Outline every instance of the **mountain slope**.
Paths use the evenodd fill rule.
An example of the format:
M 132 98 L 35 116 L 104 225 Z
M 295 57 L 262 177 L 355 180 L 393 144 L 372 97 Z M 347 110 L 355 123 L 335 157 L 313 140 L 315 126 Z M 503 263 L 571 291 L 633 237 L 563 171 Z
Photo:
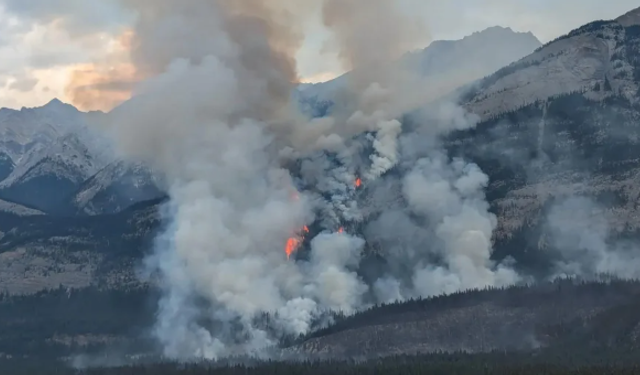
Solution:
M 4 108 L 0 109 L 0 149 L 12 158 L 17 164 L 23 155 L 30 151 L 32 147 L 39 144 L 47 146 L 55 142 L 58 138 L 67 134 L 73 133 L 93 148 L 92 140 L 95 139 L 95 134 L 87 126 L 87 119 L 94 115 L 81 112 L 71 105 L 63 103 L 56 99 L 54 99 L 42 107 L 30 108 L 24 108 L 17 110 Z
M 80 184 L 97 172 L 104 162 L 95 158 L 89 150 L 75 134 L 67 134 L 48 144 L 39 144 L 35 146 L 22 158 L 22 162 L 13 169 L 11 174 L 0 183 L 0 197 L 32 206 L 44 211 L 55 213 L 67 212 L 64 199 L 72 194 Z
M 487 119 L 497 115 L 537 101 L 567 93 L 586 90 L 590 98 L 601 99 L 610 95 L 621 95 L 627 98 L 632 98 L 638 94 L 638 51 L 637 38 L 638 26 L 637 9 L 616 20 L 606 21 L 595 21 L 579 28 L 547 44 L 533 53 L 485 78 L 474 84 L 463 94 L 463 101 L 467 109 Z
M 639 282 L 614 280 L 601 282 L 577 283 L 570 280 L 560 280 L 552 283 L 498 290 L 471 291 L 428 299 L 377 306 L 349 317 L 338 317 L 335 323 L 298 340 L 293 344 L 273 353 L 275 358 L 279 355 L 284 359 L 361 359 L 431 353 L 442 356 L 446 352 L 488 353 L 493 350 L 508 358 L 519 356 L 527 363 L 534 361 L 566 362 L 568 357 L 584 361 L 610 359 L 613 353 L 618 353 L 617 360 L 637 359 L 640 328 L 640 309 L 637 298 L 640 287 Z M 26 296 L 1 296 L 0 304 L 0 353 L 33 359 L 49 356 L 53 358 L 85 352 L 101 353 L 107 350 L 112 355 L 120 351 L 130 357 L 144 354 L 153 357 L 157 349 L 145 333 L 152 329 L 154 304 L 158 291 L 150 287 L 113 289 L 93 287 L 73 289 L 63 287 Z
M 7 178 L 13 171 L 15 167 L 14 163 L 10 156 L 6 153 L 2 152 L 0 152 L 0 182 Z
M 0 197 L 18 202 L 50 212 L 62 212 L 68 209 L 61 201 L 78 189 L 79 185 L 114 159 L 111 142 L 94 127 L 105 115 L 101 113 L 88 113 L 80 112 L 74 107 L 54 99 L 42 107 L 24 108 L 20 110 L 0 109 Z
M 483 118 L 474 130 L 455 133 L 445 141 L 451 155 L 465 157 L 476 162 L 490 178 L 487 195 L 498 218 L 498 229 L 494 232 L 495 258 L 514 255 L 520 265 L 535 273 L 551 269 L 556 273 L 571 272 L 582 274 L 609 272 L 634 278 L 640 275 L 635 259 L 640 254 L 635 242 L 640 236 L 640 146 L 640 25 L 630 23 L 640 11 L 636 9 L 618 21 L 598 21 L 582 27 L 552 42 L 524 59 L 480 81 L 462 96 L 462 104 Z
M 139 164 L 132 164 L 122 161 L 117 161 L 108 165 L 83 183 L 73 195 L 71 203 L 79 213 L 91 215 L 110 213 L 115 213 L 135 203 L 158 198 L 164 194 L 159 190 L 155 177 L 149 169 Z
M 468 36 L 460 40 L 446 41 L 435 41 L 425 49 L 406 54 L 397 64 L 403 65 L 411 71 L 417 72 L 425 79 L 424 86 L 431 94 L 432 100 L 451 91 L 460 86 L 476 80 L 494 72 L 504 66 L 529 54 L 542 45 L 533 34 L 515 32 L 509 28 L 493 27 Z M 332 106 L 332 102 L 341 90 L 346 88 L 351 72 L 327 82 L 314 84 L 302 84 L 293 95 L 301 104 L 302 110 L 314 116 L 324 116 Z
M 640 100 L 640 26 L 635 24 L 635 11 L 617 20 L 591 23 L 547 45 L 514 64 L 462 90 L 462 104 L 483 117 L 473 130 L 459 131 L 443 140 L 450 156 L 462 156 L 477 163 L 491 178 L 486 194 L 499 220 L 494 236 L 495 258 L 513 257 L 521 271 L 544 278 L 570 272 L 585 276 L 606 272 L 628 277 L 640 278 L 640 250 L 635 245 L 640 237 Z M 540 347 L 559 352 L 565 346 L 602 349 L 614 341 L 627 353 L 638 348 L 640 325 L 637 299 L 640 288 L 636 282 L 609 283 L 596 286 L 558 284 L 464 293 L 374 309 L 339 322 L 288 349 L 295 357 L 302 354 L 361 357 L 440 351 L 473 351 L 520 349 L 537 354 Z M 60 285 L 75 287 L 97 286 L 124 289 L 141 287 L 134 271 L 160 225 L 158 212 L 160 200 L 137 205 L 116 214 L 63 218 L 40 215 L 26 217 L 0 212 L 0 289 L 12 294 L 32 293 Z M 74 194 L 74 205 L 88 213 L 110 212 L 101 203 L 127 201 L 115 191 L 114 182 L 129 174 L 125 165 L 113 164 L 99 172 Z M 393 187 L 382 189 L 386 197 L 367 196 L 376 186 L 362 188 L 363 199 L 383 206 L 394 203 Z M 125 187 L 147 189 L 134 177 L 125 177 Z
M 637 332 L 640 332 L 640 307 L 635 300 L 640 290 L 637 282 L 611 281 L 591 283 L 576 283 L 570 280 L 558 280 L 554 282 L 524 287 L 463 292 L 452 295 L 380 306 L 339 320 L 327 328 L 311 334 L 300 343 L 287 350 L 294 355 L 309 355 L 327 358 L 359 358 L 441 352 L 488 352 L 496 350 L 523 351 L 548 350 L 552 352 L 578 351 L 593 347 L 606 347 L 607 341 L 596 341 L 605 337 L 625 341 L 631 347 L 638 344 Z M 605 327 L 625 326 L 629 329 L 603 332 Z
M 4 204 L 0 204 L 0 291 L 12 294 L 29 294 L 63 285 L 76 288 L 89 286 L 112 287 L 119 288 L 140 286 L 136 271 L 143 254 L 150 249 L 156 232 L 160 227 L 158 210 L 163 198 L 137 204 L 116 214 L 60 217 L 33 214 L 27 215 L 17 210 L 2 210 Z

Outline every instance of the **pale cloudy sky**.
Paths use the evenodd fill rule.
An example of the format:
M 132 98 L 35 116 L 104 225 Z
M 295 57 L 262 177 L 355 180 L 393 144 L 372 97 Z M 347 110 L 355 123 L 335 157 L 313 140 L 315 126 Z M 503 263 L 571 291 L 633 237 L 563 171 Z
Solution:
M 114 36 L 131 22 L 131 17 L 123 13 L 117 6 L 117 0 L 0 0 L 0 101 L 0 107 L 18 108 L 41 105 L 55 97 L 69 101 L 64 89 L 71 73 L 84 65 L 113 55 L 121 45 L 114 40 Z M 447 39 L 458 39 L 477 31 L 496 25 L 512 28 L 517 31 L 532 31 L 543 43 L 593 20 L 614 18 L 640 5 L 637 0 L 394 0 L 405 12 L 422 17 L 430 33 L 425 36 L 425 47 L 430 40 Z M 318 20 L 307 25 L 307 40 L 298 57 L 300 75 L 307 81 L 316 81 L 332 77 L 342 72 L 336 58 L 321 52 L 329 36 Z M 69 14 L 83 15 L 69 18 Z

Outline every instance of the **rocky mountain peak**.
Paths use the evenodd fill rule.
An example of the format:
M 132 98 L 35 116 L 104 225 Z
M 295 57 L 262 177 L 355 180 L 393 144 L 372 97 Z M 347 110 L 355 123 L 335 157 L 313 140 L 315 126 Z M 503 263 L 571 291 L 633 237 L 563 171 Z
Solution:
M 588 96 L 600 100 L 615 95 L 621 95 L 627 98 L 634 98 L 638 92 L 638 83 L 633 78 L 637 71 L 635 55 L 638 48 L 638 37 L 624 25 L 633 25 L 640 20 L 640 7 L 614 20 L 591 22 L 553 40 L 522 59 L 503 68 L 468 87 L 460 91 L 466 91 L 461 100 L 468 110 L 486 119 L 514 110 L 520 107 L 556 96 L 576 92 L 586 92 Z
M 640 25 L 640 7 L 638 7 L 621 16 L 616 19 L 617 22 L 623 26 L 626 27 L 637 25 Z

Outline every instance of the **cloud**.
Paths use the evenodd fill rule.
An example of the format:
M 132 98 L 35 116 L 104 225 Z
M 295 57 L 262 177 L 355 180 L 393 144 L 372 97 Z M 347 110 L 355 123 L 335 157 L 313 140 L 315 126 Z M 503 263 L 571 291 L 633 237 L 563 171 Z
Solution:
M 81 0 L 33 0 L 29 1 L 15 0 L 3 0 L 1 6 L 5 12 L 40 25 L 52 25 L 67 32 L 73 37 L 96 33 L 110 33 L 114 35 L 118 34 L 121 27 L 130 23 L 135 15 L 126 12 L 126 9 L 121 7 L 118 0 L 110 1 L 93 1 L 89 2 Z
M 424 1 L 414 0 L 400 0 L 405 7 L 418 14 L 424 15 L 436 39 L 449 38 L 460 38 L 473 32 L 494 26 L 510 27 L 518 31 L 532 31 L 543 43 L 568 32 L 573 29 L 595 20 L 604 19 L 613 19 L 637 7 L 639 2 L 632 0 L 618 0 L 614 2 L 607 3 L 597 0 L 589 0 L 581 1 L 579 7 L 572 1 L 535 0 L 456 0 L 446 1 L 428 0 Z
M 22 77 L 13 80 L 8 86 L 9 90 L 14 90 L 24 92 L 28 92 L 32 90 L 39 83 L 38 79 L 31 77 Z
M 104 19 L 110 17 L 111 11 L 97 4 L 88 6 L 86 2 L 70 1 L 43 1 L 25 2 L 8 0 L 0 4 L 0 54 L 7 57 L 0 60 L 0 75 L 12 77 L 26 76 L 33 77 L 38 76 L 42 87 L 37 84 L 31 85 L 33 78 L 29 82 L 19 78 L 12 88 L 8 86 L 0 94 L 0 106 L 18 107 L 44 104 L 55 96 L 68 100 L 65 90 L 70 73 L 74 66 L 84 66 L 94 61 L 105 61 L 105 55 L 116 55 L 118 41 L 117 37 L 122 31 L 121 22 L 127 17 L 114 17 L 114 22 Z M 116 2 L 103 2 L 112 4 L 107 7 L 115 8 Z M 20 94 L 17 98 L 14 89 L 21 89 Z M 42 90 L 45 86 L 50 90 Z

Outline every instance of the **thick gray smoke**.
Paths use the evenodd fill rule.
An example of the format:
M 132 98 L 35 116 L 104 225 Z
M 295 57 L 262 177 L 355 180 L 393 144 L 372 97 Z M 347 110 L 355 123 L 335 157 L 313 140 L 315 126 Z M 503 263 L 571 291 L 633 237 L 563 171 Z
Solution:
M 570 197 L 553 206 L 547 216 L 548 244 L 557 252 L 556 256 L 554 277 L 576 276 L 587 279 L 596 278 L 602 275 L 613 275 L 617 277 L 635 279 L 640 278 L 640 260 L 637 255 L 638 251 L 636 244 L 619 240 L 619 234 L 610 224 L 615 221 L 611 216 L 616 213 L 607 213 L 607 210 L 590 199 L 585 197 Z
M 157 241 L 155 254 L 146 261 L 149 270 L 157 275 L 163 292 L 154 333 L 169 358 L 217 358 L 234 354 L 263 354 L 265 348 L 277 343 L 277 334 L 255 322 L 261 312 L 272 312 L 278 332 L 295 335 L 306 333 L 328 311 L 354 312 L 373 303 L 514 282 L 518 279 L 510 265 L 491 262 L 491 235 L 497 220 L 488 210 L 483 191 L 488 179 L 478 167 L 461 159 L 450 160 L 439 144 L 439 137 L 451 131 L 475 126 L 475 119 L 450 102 L 433 106 L 431 115 L 409 129 L 401 121 L 402 115 L 435 94 L 414 71 L 394 61 L 407 49 L 428 41 L 423 27 L 402 14 L 391 1 L 324 1 L 322 11 L 325 24 L 334 34 L 334 45 L 347 67 L 354 69 L 331 117 L 310 120 L 301 115 L 290 100 L 297 81 L 295 54 L 303 39 L 301 24 L 313 8 L 308 1 L 194 0 L 120 0 L 121 6 L 136 17 L 130 42 L 130 59 L 137 77 L 145 80 L 136 86 L 133 99 L 113 112 L 113 132 L 123 153 L 163 174 L 171 199 L 164 213 L 168 228 Z M 362 264 L 374 251 L 383 255 L 386 265 L 372 274 Z
M 449 161 L 445 155 L 436 153 L 430 157 L 420 159 L 404 179 L 403 192 L 412 213 L 426 217 L 432 225 L 434 242 L 440 242 L 440 246 L 434 246 L 446 266 L 434 266 L 419 259 L 414 272 L 414 287 L 420 295 L 432 295 L 488 286 L 503 286 L 512 284 L 519 280 L 514 271 L 505 265 L 494 265 L 490 259 L 492 251 L 491 236 L 497 224 L 497 219 L 489 210 L 489 206 L 485 199 L 483 189 L 488 185 L 488 177 L 474 164 L 468 164 L 459 158 Z
M 412 39 L 419 28 L 410 28 L 378 40 L 367 32 L 381 18 L 397 26 L 406 24 L 390 0 L 371 3 L 327 1 L 324 11 L 325 21 L 335 34 L 338 48 L 356 69 L 345 91 L 350 103 L 328 118 L 309 120 L 297 113 L 289 101 L 296 77 L 293 55 L 300 41 L 294 8 L 287 2 L 274 2 L 259 8 L 249 7 L 249 2 L 201 1 L 179 2 L 130 2 L 138 16 L 132 60 L 151 77 L 136 89 L 134 100 L 117 110 L 116 133 L 123 151 L 150 164 L 167 178 L 171 200 L 165 216 L 170 225 L 147 264 L 159 273 L 164 296 L 160 302 L 156 335 L 168 356 L 216 358 L 234 354 L 259 353 L 277 341 L 270 333 L 253 322 L 261 312 L 273 312 L 279 330 L 294 335 L 308 333 L 313 322 L 326 311 L 352 313 L 370 303 L 456 291 L 462 289 L 512 283 L 518 278 L 508 266 L 491 263 L 491 234 L 497 220 L 490 213 L 482 191 L 488 179 L 475 165 L 448 159 L 438 146 L 437 137 L 451 130 L 474 126 L 474 120 L 442 104 L 436 122 L 422 124 L 431 144 L 426 157 L 403 157 L 414 164 L 399 179 L 401 208 L 396 213 L 421 236 L 402 239 L 398 221 L 384 228 L 385 212 L 362 203 L 361 193 L 394 169 L 402 158 L 400 116 L 418 103 L 420 96 L 411 72 L 392 64 L 400 42 Z M 382 252 L 391 267 L 376 277 L 365 280 L 358 271 L 370 240 L 347 233 L 370 221 L 387 243 Z M 308 256 L 295 259 L 305 235 L 315 235 L 308 243 Z M 402 268 L 412 265 L 408 281 Z M 313 234 L 305 234 L 304 226 L 313 226 Z M 282 166 L 295 165 L 293 174 Z M 284 247 L 293 252 L 289 260 Z M 393 246 L 394 239 L 404 246 Z
M 131 2 L 139 16 L 135 31 L 137 46 L 132 52 L 132 61 L 154 76 L 138 87 L 135 98 L 117 111 L 116 134 L 125 152 L 146 162 L 164 174 L 168 182 L 171 199 L 167 214 L 170 225 L 148 265 L 158 271 L 165 295 L 160 304 L 156 336 L 164 346 L 166 355 L 181 358 L 196 357 L 215 358 L 226 355 L 255 352 L 274 343 L 265 330 L 254 327 L 253 318 L 261 312 L 277 313 L 282 330 L 295 334 L 307 332 L 312 319 L 322 310 L 355 311 L 361 304 L 361 297 L 367 288 L 354 272 L 365 241 L 344 233 L 324 233 L 311 240 L 311 256 L 307 262 L 296 263 L 286 258 L 285 247 L 291 237 L 300 242 L 299 231 L 314 220 L 313 208 L 319 201 L 297 191 L 289 172 L 279 164 L 286 150 L 303 153 L 324 130 L 320 121 L 315 129 L 290 110 L 288 99 L 296 78 L 292 55 L 299 38 L 285 2 L 257 8 L 249 6 L 251 2 L 200 1 L 182 2 Z M 229 331 L 233 321 L 244 336 Z M 207 322 L 223 323 L 221 328 L 212 328 Z

